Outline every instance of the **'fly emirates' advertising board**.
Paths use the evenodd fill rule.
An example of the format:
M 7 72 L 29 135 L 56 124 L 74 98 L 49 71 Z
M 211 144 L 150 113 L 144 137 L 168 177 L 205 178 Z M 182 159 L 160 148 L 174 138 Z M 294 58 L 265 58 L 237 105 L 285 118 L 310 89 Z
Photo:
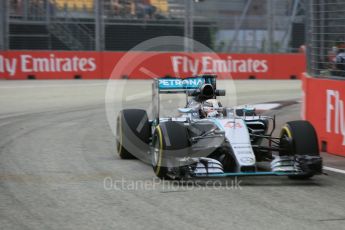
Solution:
M 316 129 L 318 136 L 320 146 L 322 151 L 339 155 L 345 156 L 345 84 L 344 80 L 339 80 L 319 78 L 315 78 L 305 75 L 303 78 L 303 113 L 303 117 L 307 120 L 311 122 Z
M 130 79 L 146 79 L 169 76 L 176 77 L 189 77 L 201 74 L 217 74 L 220 78 L 231 79 L 246 79 L 250 78 L 265 79 L 288 79 L 298 77 L 305 69 L 305 58 L 303 54 L 230 54 L 198 53 L 173 53 L 151 52 L 75 52 L 44 51 L 42 52 L 29 51 L 9 51 L 5 52 L 0 52 L 0 78 L 5 79 L 26 79 L 30 76 L 37 79 L 72 79 L 77 76 L 84 79 L 94 79 L 123 78 L 124 76 Z

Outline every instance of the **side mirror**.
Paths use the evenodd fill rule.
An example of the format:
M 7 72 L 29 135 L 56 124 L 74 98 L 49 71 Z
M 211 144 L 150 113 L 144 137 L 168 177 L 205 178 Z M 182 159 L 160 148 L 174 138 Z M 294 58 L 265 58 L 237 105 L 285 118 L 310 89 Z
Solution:
M 181 113 L 192 113 L 196 112 L 195 109 L 191 108 L 178 108 L 178 111 Z

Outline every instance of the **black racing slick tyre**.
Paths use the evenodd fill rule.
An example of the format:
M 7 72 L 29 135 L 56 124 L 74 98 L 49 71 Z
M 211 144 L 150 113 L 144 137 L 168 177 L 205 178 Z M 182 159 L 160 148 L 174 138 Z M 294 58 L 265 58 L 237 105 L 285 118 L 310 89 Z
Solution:
M 189 147 L 189 137 L 187 128 L 181 123 L 172 121 L 168 121 L 160 124 L 156 127 L 153 138 L 153 143 L 152 164 L 154 172 L 157 177 L 161 179 L 173 179 L 171 175 L 175 169 L 179 166 L 176 160 L 177 157 L 182 157 L 187 156 Z
M 117 151 L 121 159 L 134 159 L 141 155 L 146 155 L 149 149 L 150 133 L 150 127 L 148 118 L 147 114 L 145 110 L 135 109 L 125 109 L 120 112 L 117 118 L 116 133 L 117 131 L 116 140 Z
M 320 156 L 317 133 L 312 125 L 307 121 L 300 120 L 302 121 L 291 121 L 286 123 L 283 127 L 280 135 L 281 141 L 287 143 L 287 146 L 285 143 L 286 150 L 280 155 L 288 155 L 301 156 L 305 155 L 312 156 Z M 307 179 L 313 176 L 311 172 L 310 174 L 303 175 L 289 176 L 290 179 Z

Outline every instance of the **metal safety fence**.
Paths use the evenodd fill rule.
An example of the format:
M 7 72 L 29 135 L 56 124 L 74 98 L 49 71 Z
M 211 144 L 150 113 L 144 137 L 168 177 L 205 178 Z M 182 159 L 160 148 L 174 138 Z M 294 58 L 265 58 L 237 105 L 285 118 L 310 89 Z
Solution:
M 307 3 L 308 12 L 307 10 L 307 44 L 308 66 L 308 71 L 310 75 L 318 77 L 318 76 L 327 77 L 345 77 L 345 1 L 341 0 L 310 0 Z
M 305 18 L 305 0 L 165 0 L 3 0 L 0 12 L 0 30 L 0 48 L 13 50 L 20 49 L 57 50 L 106 50 L 125 51 L 141 42 L 154 37 L 167 35 L 184 36 L 195 39 L 218 52 L 257 53 L 296 52 L 305 42 L 304 22 Z M 189 52 L 194 48 L 189 47 Z

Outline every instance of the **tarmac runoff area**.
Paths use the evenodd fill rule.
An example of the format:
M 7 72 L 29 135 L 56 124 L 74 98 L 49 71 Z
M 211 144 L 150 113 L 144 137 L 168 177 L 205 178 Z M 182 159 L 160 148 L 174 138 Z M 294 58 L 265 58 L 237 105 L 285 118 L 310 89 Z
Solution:
M 180 184 L 157 181 L 150 166 L 135 160 L 120 160 L 116 152 L 114 135 L 111 128 L 114 124 L 117 111 L 124 107 L 141 107 L 148 108 L 151 101 L 151 81 L 115 81 L 115 90 L 106 95 L 107 81 L 73 80 L 71 81 L 0 81 L 0 229 L 189 229 L 338 229 L 343 229 L 345 222 L 345 159 L 324 153 L 325 172 L 329 175 L 317 176 L 307 181 L 293 181 L 283 177 L 259 177 L 233 178 L 211 181 L 197 181 L 192 184 Z M 224 100 L 225 106 L 236 101 L 237 105 L 250 104 L 260 104 L 267 109 L 280 108 L 269 112 L 277 116 L 277 129 L 286 121 L 300 119 L 301 82 L 297 80 L 281 81 L 247 80 L 234 82 L 218 81 L 218 88 L 228 88 L 228 95 Z M 176 111 L 176 106 L 184 102 L 183 95 L 172 97 L 162 98 L 163 112 Z M 105 101 L 111 99 L 108 105 L 114 109 L 114 119 L 108 122 Z M 277 102 L 285 105 L 278 107 L 264 102 Z

